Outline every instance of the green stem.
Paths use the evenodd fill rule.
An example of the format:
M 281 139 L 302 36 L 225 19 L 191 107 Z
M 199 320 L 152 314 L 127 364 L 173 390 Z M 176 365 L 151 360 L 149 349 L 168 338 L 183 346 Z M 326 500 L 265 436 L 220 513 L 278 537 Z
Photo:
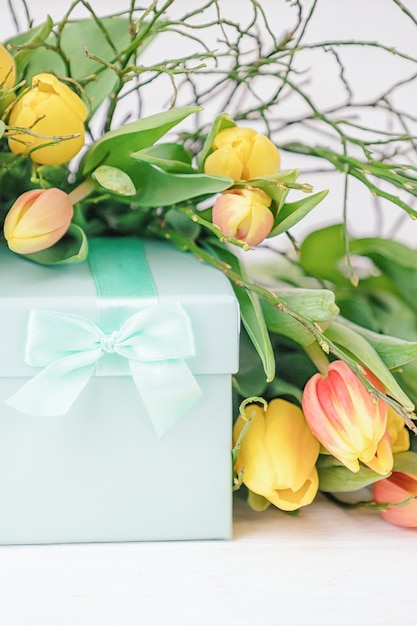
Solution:
M 317 369 L 323 376 L 327 376 L 328 370 L 329 360 L 323 350 L 318 343 L 315 341 L 307 345 L 303 346 L 306 353 Z
M 87 179 L 79 185 L 68 194 L 73 205 L 83 200 L 94 191 L 95 187 L 94 183 L 91 179 Z

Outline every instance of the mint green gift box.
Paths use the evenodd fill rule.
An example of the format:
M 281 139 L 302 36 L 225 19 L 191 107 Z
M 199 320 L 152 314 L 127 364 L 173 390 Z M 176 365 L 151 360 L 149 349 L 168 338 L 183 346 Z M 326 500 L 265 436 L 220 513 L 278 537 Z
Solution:
M 220 272 L 162 242 L 125 238 L 93 239 L 88 263 L 57 266 L 40 266 L 0 248 L 0 405 L 0 544 L 18 544 L 217 539 L 230 539 L 232 526 L 231 409 L 231 375 L 238 369 L 239 308 L 229 282 Z

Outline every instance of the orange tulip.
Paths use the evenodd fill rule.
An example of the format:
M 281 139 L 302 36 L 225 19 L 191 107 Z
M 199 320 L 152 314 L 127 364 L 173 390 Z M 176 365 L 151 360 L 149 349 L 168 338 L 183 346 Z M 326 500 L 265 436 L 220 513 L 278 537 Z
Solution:
M 315 374 L 307 383 L 303 391 L 302 404 L 305 416 L 311 430 L 328 452 L 338 459 L 354 473 L 360 469 L 359 460 L 379 474 L 386 475 L 391 472 L 393 465 L 393 456 L 387 428 L 387 404 L 369 392 L 355 373 L 342 361 L 334 361 L 329 365 L 327 375 Z M 381 385 L 369 371 L 366 376 L 378 390 Z
M 212 218 L 213 223 L 217 225 L 225 236 L 235 238 L 248 244 L 255 246 L 262 242 L 268 235 L 272 229 L 274 221 L 274 217 L 269 208 L 271 204 L 271 198 L 264 192 L 260 189 L 233 189 L 224 193 L 216 199 L 213 207 Z
M 397 526 L 412 527 L 417 527 L 417 475 L 394 471 L 391 476 L 373 484 L 373 494 L 375 502 L 382 504 L 387 503 L 395 505 L 401 504 L 410 498 L 415 498 L 408 503 L 402 506 L 389 507 L 385 510 L 380 511 L 381 516 L 387 521 Z
M 56 188 L 45 190 L 41 189 L 31 190 L 20 195 L 7 214 L 4 224 L 4 235 L 10 249 L 20 254 L 30 254 L 50 247 L 64 236 L 71 222 L 73 215 L 73 207 L 68 194 Z

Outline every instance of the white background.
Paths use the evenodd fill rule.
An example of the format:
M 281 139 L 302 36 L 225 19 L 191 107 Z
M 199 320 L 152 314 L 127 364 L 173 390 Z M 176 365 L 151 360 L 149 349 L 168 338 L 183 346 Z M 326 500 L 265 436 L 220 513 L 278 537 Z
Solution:
M 417 57 L 417 27 L 398 7 L 393 0 L 318 0 L 318 7 L 308 28 L 305 42 L 312 43 L 333 40 L 354 40 L 379 41 L 406 54 Z M 369 47 L 356 46 L 340 51 L 346 70 L 346 76 L 354 91 L 356 102 L 366 102 L 374 99 L 394 82 L 412 75 L 417 69 L 416 65 Z M 348 205 L 348 225 L 353 235 L 372 235 L 393 236 L 415 246 L 417 224 L 392 204 L 379 202 L 383 210 L 376 210 L 375 200 L 362 184 L 352 179 L 349 186 Z M 326 224 L 342 221 L 343 176 L 330 174 L 331 167 L 310 158 L 306 159 L 288 152 L 282 152 L 282 169 L 296 167 L 301 169 L 300 181 L 312 183 L 316 191 L 326 188 L 330 190 L 329 195 L 300 226 L 296 227 L 293 234 L 301 238 L 310 230 Z M 345 95 L 338 76 L 338 69 L 331 54 L 311 52 L 297 54 L 298 69 L 306 74 L 308 81 L 306 88 L 318 108 L 327 108 L 341 103 Z M 294 24 L 296 9 L 293 3 L 283 0 L 262 0 L 261 4 L 276 35 L 281 36 Z M 148 48 L 143 57 L 145 63 L 154 63 L 174 55 L 186 54 L 191 44 L 164 36 Z M 35 24 L 42 22 L 48 13 L 57 20 L 71 4 L 66 0 L 26 0 Z M 146 99 L 144 114 L 154 113 L 167 106 L 171 93 L 167 81 L 157 85 Z M 222 14 L 247 23 L 250 15 L 249 4 L 246 0 L 219 0 Z M 417 82 L 396 92 L 395 104 L 402 110 L 415 113 Z M 319 143 L 324 139 L 298 127 L 276 137 L 277 144 L 292 140 Z M 91 5 L 100 16 L 127 8 L 130 0 L 92 0 Z M 300 98 L 291 98 L 289 102 L 282 101 L 279 112 L 283 119 L 292 119 L 306 110 Z M 9 9 L 3 8 L 0 24 L 0 38 L 5 38 L 16 32 Z M 205 3 L 188 0 L 176 0 L 168 13 L 174 17 Z M 384 128 L 384 116 L 373 111 L 356 120 Z M 12 0 L 21 25 L 26 25 L 22 2 Z M 84 7 L 78 4 L 72 16 L 81 17 L 87 14 Z M 207 44 L 216 50 L 218 43 L 211 34 L 207 34 Z M 306 15 L 313 0 L 301 0 Z M 416 0 L 409 0 L 408 4 L 411 11 L 416 8 Z M 315 170 L 324 166 L 327 172 L 319 174 Z M 284 235 L 277 245 L 284 245 L 286 240 Z M 417 123 L 413 130 L 417 135 Z
M 253 626 L 378 626 L 416 623 L 414 574 L 417 555 L 416 531 L 393 528 L 369 511 L 343 511 L 320 500 L 295 519 L 272 509 L 263 514 L 253 514 L 240 501 L 236 507 L 235 540 L 228 542 L 27 547 L 0 548 L 0 623 L 5 626 L 163 626 Z M 310 35 L 312 39 L 347 38 L 377 39 L 416 56 L 417 50 L 416 30 L 390 0 L 319 0 L 320 11 Z M 365 99 L 383 86 L 386 79 L 397 75 L 398 69 L 390 64 L 377 65 L 373 54 L 357 48 L 349 54 L 349 74 L 360 97 Z M 313 182 L 317 188 L 330 187 L 331 191 L 325 203 L 314 212 L 312 226 L 341 220 L 341 185 L 333 176 L 308 173 L 308 182 Z M 350 191 L 350 220 L 359 232 L 374 232 L 381 227 L 380 218 L 376 219 L 371 199 L 356 185 Z M 337 100 L 328 67 L 314 67 L 312 88 L 317 102 L 324 104 Z M 62 0 L 27 0 L 31 13 L 39 23 L 48 12 L 58 19 L 70 3 Z M 261 3 L 272 17 L 278 32 L 284 32 L 291 7 L 282 0 L 266 0 Z M 101 15 L 128 5 L 127 0 L 93 0 L 92 4 Z M 5 38 L 14 33 L 6 1 L 1 0 L 0 37 Z M 397 235 L 415 244 L 417 224 L 407 220 Z M 242 0 L 221 0 L 221 5 L 236 16 L 242 11 Z M 399 214 L 389 209 L 382 228 L 387 232 Z M 404 107 L 415 107 L 416 95 L 404 92 Z M 294 157 L 283 153 L 283 167 L 294 167 Z M 190 7 L 195 1 L 181 1 L 182 6 Z M 415 8 L 415 0 L 408 0 L 409 8 Z

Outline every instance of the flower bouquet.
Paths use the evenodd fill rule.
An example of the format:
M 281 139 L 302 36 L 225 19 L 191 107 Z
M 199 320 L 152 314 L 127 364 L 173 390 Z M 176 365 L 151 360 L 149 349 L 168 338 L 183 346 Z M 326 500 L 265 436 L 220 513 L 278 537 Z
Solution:
M 22 27 L 0 47 L 1 118 L 0 175 L 0 209 L 5 247 L 35 263 L 58 266 L 85 262 L 92 237 L 123 236 L 160 239 L 210 265 L 228 277 L 239 302 L 242 325 L 239 372 L 233 379 L 236 417 L 233 432 L 233 489 L 246 489 L 249 506 L 260 511 L 272 504 L 285 511 L 296 511 L 313 502 L 319 491 L 340 502 L 346 492 L 357 492 L 359 505 L 373 507 L 394 524 L 417 527 L 417 447 L 414 409 L 417 398 L 417 251 L 391 237 L 354 236 L 348 223 L 348 183 L 355 178 L 367 192 L 415 218 L 416 168 L 412 163 L 415 138 L 408 126 L 413 120 L 396 107 L 392 95 L 398 84 L 373 101 L 359 105 L 349 90 L 343 71 L 342 50 L 352 45 L 373 47 L 381 54 L 395 54 L 414 66 L 417 60 L 379 43 L 338 41 L 309 44 L 303 40 L 321 0 L 275 7 L 290 19 L 289 30 L 280 36 L 260 2 L 245 0 L 247 23 L 230 17 L 220 1 L 208 0 L 186 11 L 177 0 L 156 0 L 102 17 L 85 0 L 74 0 L 57 22 L 47 17 L 41 25 Z M 349 97 L 331 111 L 316 105 L 296 67 L 296 57 L 310 49 L 333 54 Z M 326 197 L 328 189 L 315 192 L 302 173 L 310 162 L 339 173 L 344 183 L 343 219 L 327 227 L 313 228 L 299 242 L 292 232 L 308 219 L 314 224 L 314 210 Z M 391 129 L 362 125 L 349 115 L 354 111 L 384 110 L 390 117 Z M 145 93 L 169 84 L 171 100 L 156 111 Z M 301 99 L 305 110 L 297 117 L 283 117 L 281 106 L 290 97 Z M 160 60 L 158 53 L 167 36 L 179 41 L 178 54 Z M 283 170 L 284 154 L 299 159 L 300 167 Z M 416 19 L 395 0 L 392 4 L 410 20 Z

